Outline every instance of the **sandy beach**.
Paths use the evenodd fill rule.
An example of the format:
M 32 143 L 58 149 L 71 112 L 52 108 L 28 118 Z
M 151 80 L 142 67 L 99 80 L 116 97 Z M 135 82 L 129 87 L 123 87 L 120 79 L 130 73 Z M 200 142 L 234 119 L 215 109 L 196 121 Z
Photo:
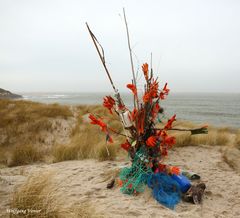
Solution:
M 240 185 L 240 175 L 238 174 L 223 161 L 222 154 L 220 146 L 206 146 L 177 148 L 171 151 L 168 161 L 184 169 L 196 172 L 202 177 L 202 181 L 206 183 L 207 186 L 202 205 L 195 205 L 181 201 L 173 211 L 161 205 L 152 198 L 150 189 L 146 188 L 145 192 L 136 196 L 130 196 L 122 194 L 116 185 L 112 190 L 105 189 L 109 178 L 107 176 L 112 170 L 116 170 L 130 163 L 124 160 L 99 162 L 95 160 L 69 161 L 53 164 L 38 164 L 1 169 L 0 174 L 1 184 L 0 182 L 1 203 L 0 210 L 2 217 L 6 217 L 6 210 L 9 206 L 9 200 L 13 191 L 15 186 L 23 183 L 29 175 L 50 171 L 54 172 L 53 178 L 57 189 L 56 194 L 63 203 L 62 207 L 70 207 L 74 205 L 80 205 L 87 202 L 94 206 L 97 215 L 102 215 L 105 217 L 166 217 L 170 218 L 175 217 L 233 217 L 240 217 L 240 192 L 238 188 Z

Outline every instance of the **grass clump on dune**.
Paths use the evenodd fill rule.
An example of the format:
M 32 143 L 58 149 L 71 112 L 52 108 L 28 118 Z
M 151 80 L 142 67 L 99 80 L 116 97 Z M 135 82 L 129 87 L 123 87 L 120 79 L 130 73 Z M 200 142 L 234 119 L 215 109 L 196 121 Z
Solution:
M 60 145 L 53 148 L 52 153 L 54 157 L 54 161 L 56 162 L 68 160 L 81 159 L 92 158 L 97 159 L 101 161 L 108 160 L 114 160 L 120 147 L 120 143 L 125 140 L 122 136 L 118 136 L 114 135 L 114 143 L 110 144 L 106 144 L 106 139 L 105 134 L 100 132 L 98 127 L 92 126 L 89 122 L 88 118 L 88 114 L 93 112 L 106 119 L 107 119 L 109 126 L 114 129 L 121 132 L 122 128 L 121 123 L 118 121 L 116 116 L 109 116 L 108 111 L 104 108 L 100 106 L 78 106 L 79 114 L 81 114 L 78 124 L 73 131 L 71 142 L 69 145 Z
M 236 135 L 235 143 L 237 148 L 240 150 L 240 130 L 239 130 Z
M 38 138 L 38 134 L 42 131 L 53 131 L 51 119 L 58 118 L 66 119 L 73 116 L 73 115 L 69 107 L 56 104 L 44 104 L 26 101 L 0 100 L 0 134 L 2 138 L 0 141 L 0 146 L 7 146 L 15 144 L 28 144 L 36 142 Z
M 20 213 L 15 215 L 11 213 L 12 217 L 35 217 L 50 218 L 54 218 L 59 217 L 60 214 L 58 210 L 58 205 L 57 198 L 52 190 L 51 183 L 52 174 L 48 173 L 38 175 L 29 177 L 27 181 L 18 188 L 14 193 L 12 199 L 10 203 L 10 208 L 16 208 L 25 212 L 25 210 L 27 214 Z
M 56 104 L 45 104 L 27 101 L 3 100 L 1 98 L 0 103 L 0 164 L 5 165 L 14 166 L 32 163 L 42 159 L 42 154 L 47 155 L 47 146 L 53 146 L 56 140 L 62 141 L 61 136 L 68 133 L 61 134 L 61 131 L 63 131 L 65 127 L 70 128 L 70 119 L 73 115 L 69 107 Z M 45 149 L 46 149 L 46 152 L 39 151 Z
M 22 213 L 15 214 L 11 213 L 11 217 L 17 218 L 20 217 L 43 218 L 66 218 L 64 217 L 73 218 L 79 217 L 86 218 L 99 218 L 104 216 L 98 213 L 97 213 L 94 207 L 88 202 L 76 204 L 69 207 L 64 207 L 68 200 L 66 196 L 62 196 L 58 190 L 59 187 L 53 182 L 54 173 L 50 172 L 44 173 L 40 172 L 40 173 L 30 176 L 27 181 L 17 188 L 13 194 L 10 203 L 10 208 L 16 208 L 20 211 L 22 211 Z
M 61 105 L 55 104 L 43 104 L 34 102 L 26 101 L 0 100 L 0 127 L 4 127 L 12 125 L 19 125 L 29 121 L 38 120 L 44 118 L 52 118 L 61 117 L 65 119 L 71 116 L 72 116 L 72 112 L 70 111 L 69 107 Z
M 15 146 L 12 151 L 12 156 L 9 163 L 8 162 L 8 166 L 16 166 L 28 164 L 35 163 L 33 162 L 40 161 L 43 157 L 43 156 L 39 149 L 32 145 L 18 145 L 20 146 Z
M 70 144 L 68 145 L 61 145 L 54 147 L 53 148 L 52 153 L 54 157 L 54 161 L 56 162 L 68 160 L 84 159 L 91 158 L 97 159 L 102 161 L 107 160 L 114 160 L 117 154 L 117 152 L 119 145 L 119 141 L 114 142 L 116 143 L 110 144 L 106 144 L 106 142 L 105 135 L 100 133 L 98 128 L 96 128 L 89 124 L 85 124 L 73 137 Z
M 229 145 L 227 144 L 231 141 L 230 140 L 231 135 L 228 133 L 221 133 L 217 131 L 212 131 L 210 130 L 208 134 L 198 135 L 192 135 L 189 133 L 177 133 L 173 134 L 176 136 L 176 142 L 175 146 L 179 147 L 188 146 L 192 145 L 190 146 L 205 145 Z

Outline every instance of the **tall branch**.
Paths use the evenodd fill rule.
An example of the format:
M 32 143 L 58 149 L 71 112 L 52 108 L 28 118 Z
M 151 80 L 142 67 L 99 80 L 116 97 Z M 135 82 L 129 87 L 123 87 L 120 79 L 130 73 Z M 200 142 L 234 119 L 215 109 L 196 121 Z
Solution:
M 103 65 L 108 77 L 113 88 L 116 93 L 117 91 L 117 90 L 113 82 L 107 67 L 105 61 L 104 50 L 100 43 L 99 43 L 97 39 L 90 29 L 87 23 L 86 24 L 87 28 L 94 44 L 98 54 Z M 102 53 L 100 51 L 98 46 L 100 46 Z
M 134 85 L 136 86 L 136 79 L 134 69 L 132 54 L 131 44 L 130 43 L 130 39 L 128 27 L 126 16 L 124 7 L 123 9 L 124 19 L 125 23 L 127 36 L 128 44 L 129 52 L 130 56 L 131 66 L 133 78 Z
M 129 33 L 127 21 L 124 7 L 123 10 L 124 18 L 126 29 L 128 43 L 128 47 L 130 56 L 131 67 L 133 78 L 133 83 L 135 86 L 136 87 L 137 87 L 136 80 L 135 72 L 134 71 L 134 67 L 132 55 L 132 51 L 131 46 Z M 139 105 L 138 96 L 136 96 L 136 102 L 138 110 L 139 110 Z M 135 103 L 135 100 L 134 101 Z

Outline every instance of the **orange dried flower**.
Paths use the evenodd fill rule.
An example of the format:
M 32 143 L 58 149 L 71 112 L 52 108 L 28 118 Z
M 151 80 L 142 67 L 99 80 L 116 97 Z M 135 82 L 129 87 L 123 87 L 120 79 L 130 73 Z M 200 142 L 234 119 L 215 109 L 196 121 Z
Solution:
M 171 118 L 170 118 L 164 128 L 165 129 L 171 129 L 172 128 L 172 124 L 175 120 L 176 122 L 176 114 Z
M 136 108 L 134 108 L 131 114 L 131 120 L 134 121 L 135 121 L 136 117 L 137 117 L 138 111 Z
M 157 141 L 156 137 L 154 136 L 150 136 L 147 140 L 146 142 L 147 146 L 152 147 L 154 147 L 156 145 Z
M 91 114 L 89 115 L 89 119 L 91 119 L 91 124 L 100 126 L 102 131 L 105 132 L 107 131 L 107 126 L 100 118 L 98 119 L 94 116 Z
M 156 118 L 158 113 L 160 109 L 160 107 L 158 103 L 157 103 L 153 106 L 152 110 L 151 114 L 152 112 L 152 120 L 156 120 L 154 119 Z
M 164 93 L 167 95 L 169 93 L 170 89 L 167 88 L 167 83 L 165 83 L 165 85 L 163 89 Z
M 178 167 L 174 166 L 172 167 L 171 168 L 171 173 L 177 175 L 181 174 L 180 173 L 180 169 Z
M 127 88 L 128 88 L 132 91 L 135 96 L 137 95 L 137 89 L 135 85 L 131 84 L 127 84 Z
M 146 103 L 150 101 L 151 97 L 150 93 L 148 92 L 146 92 L 143 97 L 143 102 Z
M 144 74 L 146 80 L 148 80 L 148 64 L 146 63 L 142 65 L 142 70 Z
M 161 100 L 165 99 L 166 95 L 168 95 L 168 94 L 170 90 L 170 89 L 167 88 L 167 83 L 165 83 L 165 85 L 163 89 L 160 93 L 160 99 L 163 99 Z
M 111 96 L 107 96 L 102 100 L 104 100 L 103 105 L 103 106 L 107 108 L 112 115 L 112 111 L 114 104 L 115 106 L 115 101 Z
M 149 91 L 145 92 L 144 96 L 143 97 L 143 102 L 145 103 L 149 102 L 152 103 L 152 99 L 157 98 L 158 96 L 158 85 L 159 87 L 157 80 L 153 80 L 151 84 L 150 83 Z
M 176 138 L 173 136 L 167 136 L 165 139 L 164 143 L 168 145 L 170 147 L 172 147 L 176 142 Z
M 118 182 L 119 187 L 122 187 L 123 185 L 123 181 L 119 179 Z
M 154 98 L 158 97 L 158 91 L 159 85 L 157 81 L 158 80 L 153 80 L 153 81 L 150 86 L 150 90 L 152 98 Z
M 122 144 L 121 143 L 121 147 L 125 150 L 128 151 L 131 146 L 129 142 L 128 141 L 127 139 L 126 142 Z

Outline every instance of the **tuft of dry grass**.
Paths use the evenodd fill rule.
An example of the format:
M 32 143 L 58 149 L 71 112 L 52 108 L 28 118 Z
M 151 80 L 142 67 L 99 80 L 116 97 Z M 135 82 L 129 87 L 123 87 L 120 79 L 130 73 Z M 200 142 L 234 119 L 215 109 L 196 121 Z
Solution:
M 115 130 L 121 132 L 122 128 L 121 124 L 114 115 L 110 115 L 106 109 L 101 106 L 77 106 L 78 112 L 81 116 L 78 117 L 78 125 L 76 125 L 72 133 L 72 137 L 70 145 L 59 145 L 52 148 L 52 154 L 54 158 L 54 162 L 69 160 L 80 159 L 92 158 L 97 159 L 101 161 L 110 160 L 114 160 L 120 147 L 119 145 L 124 139 L 123 137 L 112 134 L 110 135 L 114 136 L 114 144 L 106 144 L 106 138 L 105 134 L 100 131 L 99 127 L 91 125 L 86 119 L 89 113 L 93 113 L 105 119 L 109 126 Z M 81 117 L 84 115 L 84 119 Z
M 39 149 L 34 146 L 30 145 L 21 145 L 19 146 L 15 146 L 12 151 L 12 156 L 10 161 L 8 164 L 8 166 L 16 166 L 28 164 L 38 161 L 39 161 L 43 158 L 42 154 Z
M 72 116 L 72 113 L 68 106 L 66 106 L 55 104 L 44 104 L 28 101 L 27 101 L 0 100 L 0 128 L 12 125 L 18 125 L 24 123 L 28 121 L 36 120 L 44 118 L 52 118 L 61 117 L 65 119 Z
M 69 208 L 65 207 L 67 200 L 64 196 L 59 195 L 57 191 L 58 187 L 54 186 L 53 180 L 54 172 L 47 172 L 41 173 L 40 174 L 36 174 L 29 177 L 26 182 L 17 188 L 13 194 L 10 204 L 10 208 L 14 209 L 18 209 L 19 213 L 17 214 L 11 213 L 11 217 L 17 218 L 19 217 L 42 218 L 66 218 L 64 217 L 73 218 L 79 217 L 84 218 L 103 218 L 103 215 L 96 212 L 95 208 L 88 202 L 85 202 L 73 205 Z
M 53 130 L 51 119 L 57 118 L 66 119 L 73 116 L 71 111 L 68 106 L 64 106 L 56 104 L 44 104 L 27 101 L 0 100 L 0 135 L 1 137 L 0 142 L 0 146 L 7 146 L 21 143 L 24 144 L 28 144 L 36 142 L 39 139 L 38 134 L 42 131 L 47 131 L 52 132 Z
M 106 144 L 105 137 L 105 136 L 98 133 L 92 135 L 91 128 L 87 128 L 88 130 L 80 132 L 74 136 L 70 144 L 71 145 L 60 145 L 53 147 L 52 152 L 52 154 L 54 158 L 54 162 L 57 162 L 69 160 L 83 159 L 92 158 L 97 159 L 101 161 L 108 160 L 114 160 L 117 154 L 118 147 L 119 147 L 117 143 L 111 144 Z
M 58 202 L 54 193 L 51 186 L 52 173 L 41 173 L 43 174 L 30 176 L 25 183 L 20 186 L 14 193 L 10 203 L 10 208 L 16 208 L 24 212 L 17 214 L 11 214 L 11 217 L 28 217 L 51 218 L 55 218 L 60 217 L 59 209 L 58 206 Z
M 11 156 L 10 166 L 15 166 L 30 163 L 41 160 L 41 155 L 46 153 L 41 151 L 36 147 L 38 146 L 47 150 L 47 146 L 55 144 L 55 141 L 58 140 L 61 135 L 60 131 L 64 131 L 65 126 L 70 125 L 69 118 L 73 118 L 73 115 L 69 107 L 56 104 L 45 104 L 27 101 L 21 101 L 2 99 L 0 101 L 0 164 L 7 165 Z M 68 134 L 64 132 L 62 135 Z
M 6 149 L 0 147 L 0 168 L 6 166 L 7 164 L 7 160 L 8 160 L 7 156 L 7 152 Z
M 102 144 L 101 145 L 97 147 L 96 152 L 96 158 L 100 161 L 110 160 L 114 160 L 116 158 L 117 152 L 117 147 L 115 145 L 109 144 L 110 145 L 104 144 L 106 145 Z
M 236 135 L 235 143 L 236 147 L 240 150 L 240 130 L 239 130 Z

